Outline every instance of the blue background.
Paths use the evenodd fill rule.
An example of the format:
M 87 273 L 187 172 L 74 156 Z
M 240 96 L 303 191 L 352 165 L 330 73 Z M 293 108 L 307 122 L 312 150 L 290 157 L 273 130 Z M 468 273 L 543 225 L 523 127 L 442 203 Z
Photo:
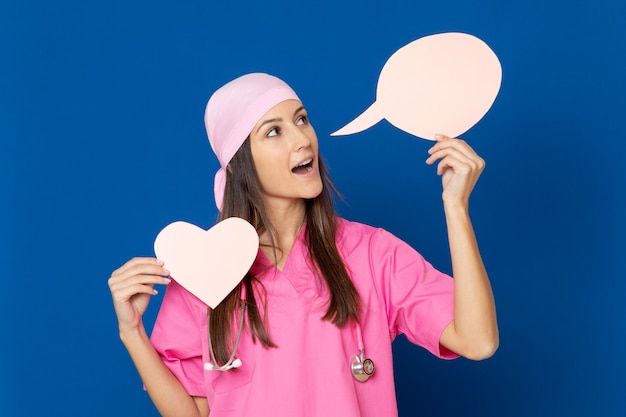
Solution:
M 2 416 L 66 415 L 115 416 L 157 415 L 118 337 L 107 281 L 112 271 L 132 256 L 151 255 L 154 236 L 168 223 L 180 218 L 209 228 L 217 216 L 212 197 L 212 179 L 218 166 L 206 139 L 202 118 L 205 104 L 212 90 L 245 72 L 266 71 L 282 77 L 293 86 L 307 106 L 331 172 L 346 201 L 338 207 L 345 217 L 386 228 L 412 244 L 440 269 L 450 271 L 438 176 L 424 163 L 430 143 L 405 134 L 384 121 L 360 135 L 332 138 L 328 136 L 372 103 L 378 74 L 388 57 L 400 47 L 422 36 L 447 31 L 469 32 L 486 41 L 499 56 L 504 70 L 503 86 L 493 108 L 480 123 L 463 136 L 488 162 L 471 201 L 473 220 L 497 300 L 501 338 L 500 350 L 487 362 L 441 361 L 400 338 L 394 343 L 400 416 L 553 416 L 626 416 L 624 337 L 625 178 L 623 123 L 626 108 L 624 2 L 616 1 L 380 1 L 312 2 L 108 1 L 104 2 L 25 0 L 0 4 L 0 258 L 3 280 L 0 296 L 0 412 Z M 149 328 L 159 306 L 157 298 L 145 316 Z

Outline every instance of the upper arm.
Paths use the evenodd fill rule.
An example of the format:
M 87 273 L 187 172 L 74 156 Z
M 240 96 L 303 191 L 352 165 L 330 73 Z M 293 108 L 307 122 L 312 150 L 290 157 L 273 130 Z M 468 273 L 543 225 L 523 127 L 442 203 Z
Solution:
M 200 416 L 203 417 L 208 417 L 210 413 L 210 409 L 208 405 L 208 402 L 206 397 L 202 397 L 194 396 L 192 398 L 194 401 L 199 411 Z
M 440 348 L 440 339 L 443 331 L 454 318 L 454 282 L 451 277 L 435 268 L 408 244 L 385 232 L 380 232 L 376 244 L 372 246 L 372 258 L 371 263 L 374 267 L 374 274 L 380 278 L 380 289 L 387 311 L 389 330 L 392 335 L 403 334 L 413 343 L 423 347 L 439 357 L 453 358 L 458 356 Z
M 440 349 L 450 351 L 471 360 L 481 360 L 486 359 L 492 356 L 497 348 L 497 343 L 495 348 L 489 344 L 482 346 L 475 343 L 469 343 L 460 336 L 456 329 L 454 319 L 443 331 L 440 338 Z
M 440 349 L 450 351 L 460 355 L 459 351 L 462 351 L 459 345 L 458 338 L 456 334 L 453 320 L 445 327 L 441 334 L 440 339 Z
M 188 292 L 173 279 L 166 290 L 161 307 L 154 325 L 151 337 L 152 344 L 166 366 L 181 383 L 190 396 L 207 396 L 205 385 L 202 354 L 203 350 L 201 338 L 206 337 L 206 313 L 198 306 L 194 304 Z

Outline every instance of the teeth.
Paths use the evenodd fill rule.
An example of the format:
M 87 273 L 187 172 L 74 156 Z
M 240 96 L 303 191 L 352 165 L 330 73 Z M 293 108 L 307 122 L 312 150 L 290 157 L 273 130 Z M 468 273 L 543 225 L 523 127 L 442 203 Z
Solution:
M 309 159 L 305 161 L 298 165 L 300 167 L 307 165 L 312 162 L 312 159 Z

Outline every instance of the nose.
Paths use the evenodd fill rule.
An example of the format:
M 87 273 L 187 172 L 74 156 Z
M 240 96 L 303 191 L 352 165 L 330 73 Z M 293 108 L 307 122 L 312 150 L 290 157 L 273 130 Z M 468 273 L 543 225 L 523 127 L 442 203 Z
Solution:
M 308 132 L 306 132 L 296 126 L 293 137 L 294 147 L 297 151 L 307 148 L 311 146 L 312 140 Z

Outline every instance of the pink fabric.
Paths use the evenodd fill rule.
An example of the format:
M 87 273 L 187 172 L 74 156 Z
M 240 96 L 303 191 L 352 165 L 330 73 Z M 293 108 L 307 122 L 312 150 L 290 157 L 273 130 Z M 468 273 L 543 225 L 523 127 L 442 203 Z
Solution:
M 221 165 L 215 177 L 214 190 L 217 208 L 221 211 L 225 182 L 226 178 L 224 169 L 241 146 L 261 117 L 276 105 L 283 101 L 291 99 L 300 100 L 295 92 L 283 81 L 273 76 L 262 73 L 252 73 L 240 77 L 226 84 L 215 92 L 209 100 L 205 112 L 205 125 L 211 146 Z
M 266 349 L 252 342 L 248 333 L 244 332 L 237 354 L 244 364 L 234 372 L 203 371 L 203 365 L 208 359 L 206 328 L 206 306 L 174 282 L 169 285 L 152 336 L 152 342 L 166 364 L 179 379 L 191 395 L 207 397 L 211 410 L 211 417 L 240 416 L 277 417 L 283 416 L 316 417 L 338 416 L 349 417 L 397 416 L 391 344 L 395 336 L 402 333 L 412 342 L 443 358 L 455 358 L 455 354 L 440 350 L 439 339 L 443 329 L 453 320 L 453 279 L 435 269 L 408 245 L 384 230 L 341 220 L 338 245 L 363 301 L 360 315 L 366 355 L 375 361 L 376 373 L 365 383 L 356 382 L 350 371 L 350 363 L 358 348 L 355 328 L 349 325 L 341 329 L 321 319 L 326 309 L 327 291 L 315 277 L 307 263 L 302 230 L 282 272 L 274 269 L 260 250 L 254 268 L 255 272 L 266 271 L 261 280 L 267 291 L 270 334 L 278 348 Z

